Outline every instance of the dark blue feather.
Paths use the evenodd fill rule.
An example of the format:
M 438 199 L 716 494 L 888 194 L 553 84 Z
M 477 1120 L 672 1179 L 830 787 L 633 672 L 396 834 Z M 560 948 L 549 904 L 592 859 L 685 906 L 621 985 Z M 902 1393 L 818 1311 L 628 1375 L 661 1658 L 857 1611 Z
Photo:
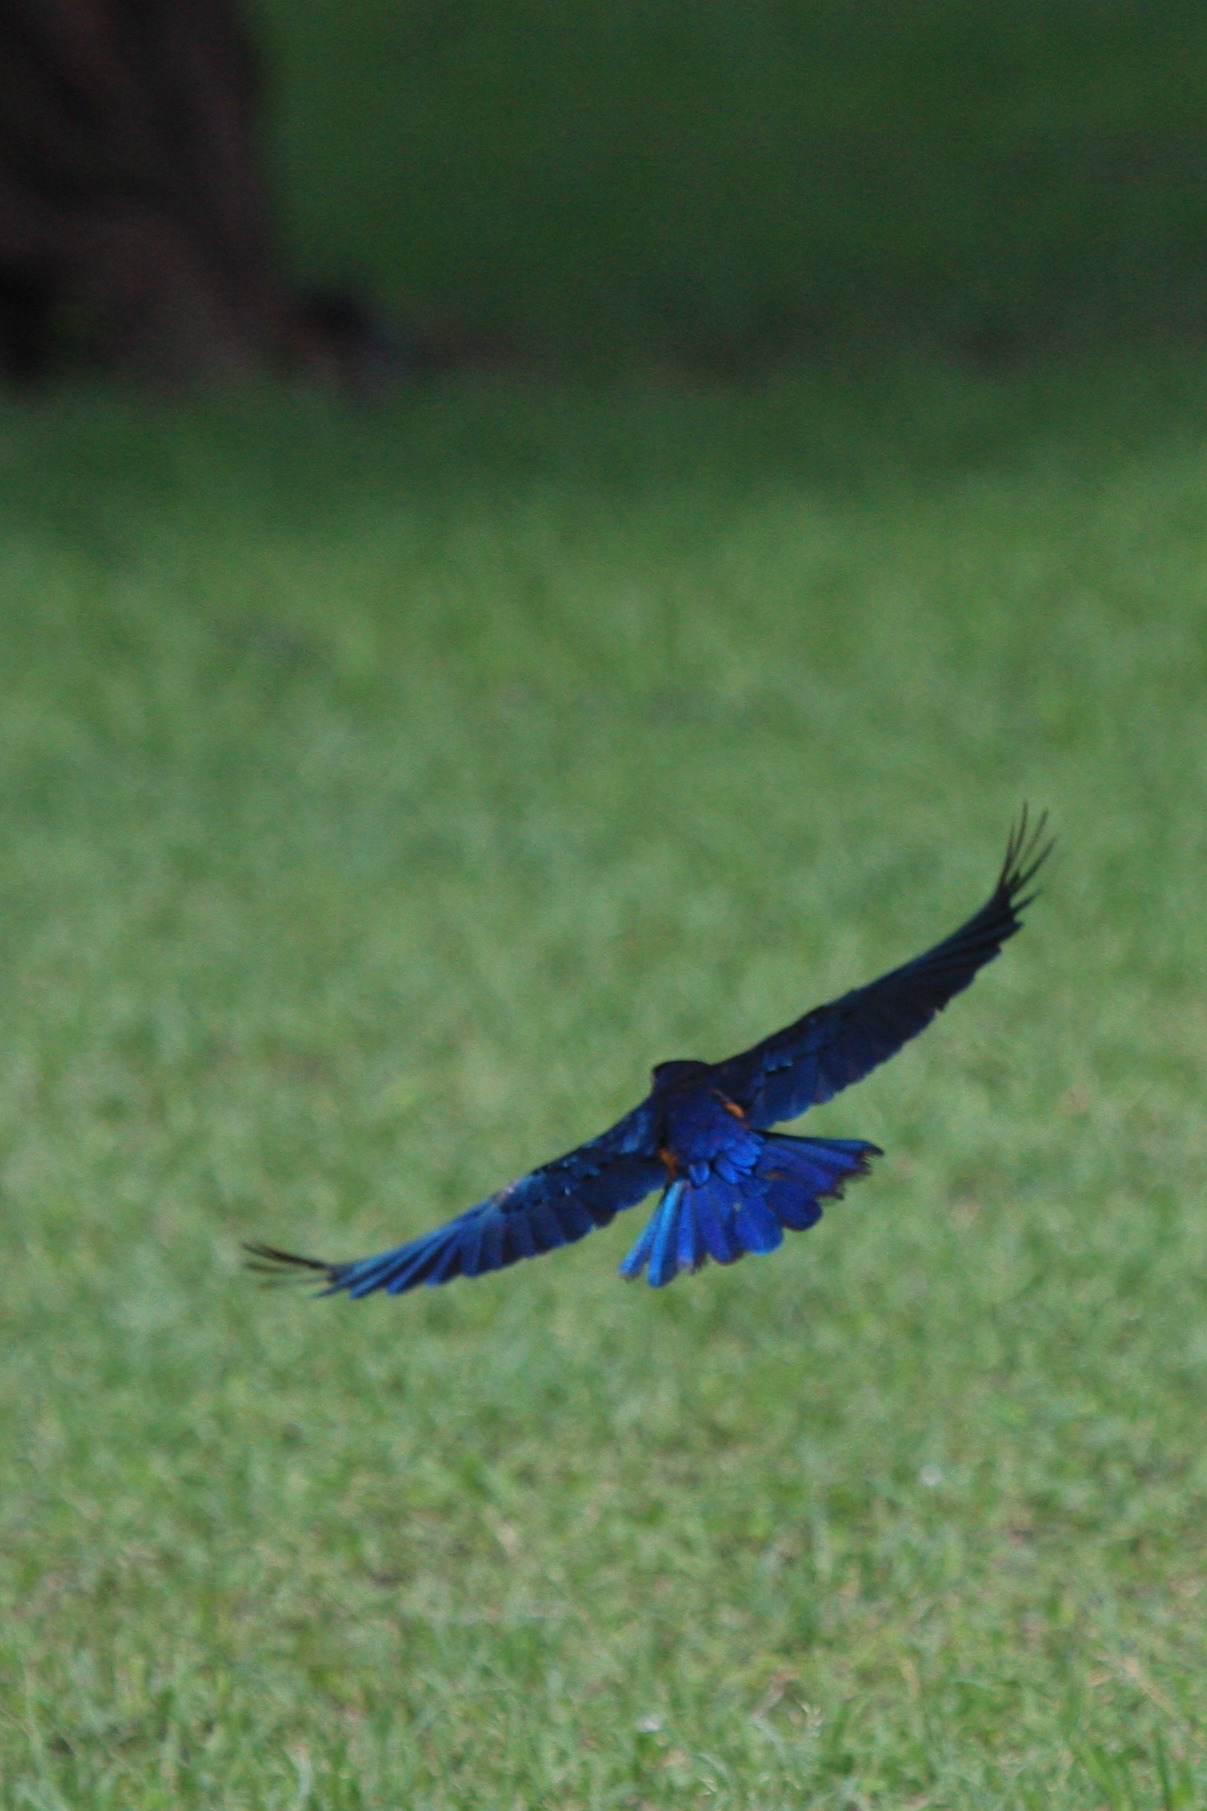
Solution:
M 730 1264 L 744 1255 L 729 1227 L 728 1203 L 733 1199 L 731 1193 L 718 1179 L 693 1192 L 694 1221 L 699 1230 L 705 1250 L 713 1260 L 723 1265 Z
M 923 1029 L 1022 926 L 1021 911 L 1029 901 L 1023 896 L 1051 847 L 1043 845 L 1044 817 L 1030 833 L 1025 810 L 1010 838 L 998 883 L 986 904 L 953 934 L 920 956 L 872 982 L 812 1011 L 747 1051 L 713 1067 L 714 1086 L 742 1108 L 753 1127 L 766 1128 L 824 1102 L 886 1060 Z
M 632 1280 L 648 1267 L 648 1281 L 660 1288 L 682 1271 L 699 1269 L 709 1256 L 721 1263 L 731 1263 L 747 1253 L 768 1253 L 782 1242 L 784 1229 L 805 1230 L 821 1218 L 820 1199 L 840 1196 L 845 1182 L 864 1173 L 878 1148 L 864 1141 L 812 1140 L 769 1134 L 759 1138 L 757 1163 L 734 1184 L 715 1174 L 701 1184 L 681 1178 L 670 1184 L 653 1216 L 620 1266 L 620 1274 Z

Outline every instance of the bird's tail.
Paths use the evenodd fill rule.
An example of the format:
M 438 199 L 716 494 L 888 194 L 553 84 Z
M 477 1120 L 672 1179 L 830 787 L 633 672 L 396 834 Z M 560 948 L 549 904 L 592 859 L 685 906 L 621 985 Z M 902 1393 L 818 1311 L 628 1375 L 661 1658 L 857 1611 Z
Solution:
M 683 1270 L 696 1271 L 710 1259 L 729 1265 L 749 1253 L 768 1253 L 782 1242 L 784 1229 L 806 1230 L 822 1218 L 821 1200 L 840 1197 L 847 1181 L 867 1173 L 871 1158 L 882 1154 L 877 1146 L 866 1141 L 801 1138 L 778 1134 L 762 1136 L 760 1155 L 751 1172 L 729 1182 L 713 1171 L 701 1185 L 679 1176 L 669 1184 L 656 1211 L 620 1267 L 620 1275 L 634 1279 L 648 1266 L 648 1282 L 661 1288 Z

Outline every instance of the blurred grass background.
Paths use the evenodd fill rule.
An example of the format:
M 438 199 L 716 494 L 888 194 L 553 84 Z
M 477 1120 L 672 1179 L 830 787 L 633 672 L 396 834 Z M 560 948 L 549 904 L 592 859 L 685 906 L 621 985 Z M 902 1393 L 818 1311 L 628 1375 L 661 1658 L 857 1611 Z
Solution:
M 403 390 L 371 412 L 279 389 L 168 405 L 96 388 L 0 412 L 0 1189 L 9 1241 L 0 1294 L 0 1801 L 24 1808 L 567 1811 L 1201 1807 L 1207 1800 L 1203 1012 L 1207 591 L 1203 13 L 1184 5 L 642 6 L 263 4 L 290 256 L 308 281 L 362 283 L 407 313 L 510 330 L 551 369 Z M 1025 934 L 917 1046 L 809 1122 L 886 1146 L 872 1177 L 781 1253 L 651 1292 L 613 1275 L 640 1215 L 568 1251 L 474 1284 L 357 1306 L 258 1293 L 238 1265 L 246 1236 L 350 1255 L 420 1230 L 624 1111 L 660 1057 L 719 1055 L 932 941 L 983 899 L 1020 799 L 1051 807 L 1062 841 Z M 1015 362 L 1097 340 L 1091 358 Z
M 7 1231 L 0 1341 L 0 1780 L 19 1807 L 467 1808 L 1200 1806 L 1207 1797 L 1204 1112 L 1203 895 L 1207 634 L 1207 376 L 1188 354 L 997 378 L 916 364 L 726 392 L 467 383 L 435 386 L 370 415 L 280 393 L 159 410 L 113 394 L 70 394 L 2 417 L 0 1179 Z M 238 1265 L 246 1236 L 353 1254 L 417 1231 L 608 1122 L 640 1094 L 653 1059 L 719 1055 L 943 934 L 984 897 L 1020 798 L 1051 807 L 1062 841 L 1025 933 L 916 1046 L 808 1122 L 884 1144 L 874 1175 L 781 1253 L 652 1291 L 613 1274 L 640 1217 L 492 1279 L 360 1306 L 257 1291 Z
M 682 6 L 667 0 L 512 0 L 409 0 L 404 7 L 373 0 L 260 0 L 275 108 L 274 147 L 297 265 L 314 280 L 362 281 L 423 317 L 459 319 L 513 332 L 533 349 L 576 359 L 638 354 L 727 369 L 818 350 L 912 339 L 961 349 L 990 362 L 1110 333 L 1202 337 L 1207 318 L 1207 15 L 1188 0 L 1036 0 L 992 9 L 975 0 L 744 0 Z

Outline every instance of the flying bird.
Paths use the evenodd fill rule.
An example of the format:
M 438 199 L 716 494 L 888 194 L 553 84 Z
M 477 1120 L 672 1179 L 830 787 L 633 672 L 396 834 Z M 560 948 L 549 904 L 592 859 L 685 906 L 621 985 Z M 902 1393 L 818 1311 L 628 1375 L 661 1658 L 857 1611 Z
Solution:
M 332 1263 L 253 1243 L 251 1267 L 276 1277 L 316 1271 L 327 1285 L 320 1294 L 343 1292 L 354 1298 L 483 1274 L 579 1240 L 661 1187 L 657 1209 L 619 1268 L 625 1279 L 645 1273 L 655 1288 L 712 1260 L 722 1265 L 779 1247 L 786 1229 L 804 1231 L 820 1220 L 823 1200 L 841 1196 L 845 1183 L 866 1173 L 879 1148 L 866 1140 L 800 1137 L 770 1130 L 864 1077 L 922 1031 L 1020 928 L 1029 885 L 1052 848 L 1044 838 L 1046 814 L 1030 829 L 1025 807 L 1010 835 L 997 883 L 985 904 L 956 931 L 914 960 L 817 1008 L 746 1051 L 717 1063 L 680 1059 L 657 1064 L 647 1098 L 603 1134 L 511 1183 L 435 1230 L 398 1247 L 358 1260 Z

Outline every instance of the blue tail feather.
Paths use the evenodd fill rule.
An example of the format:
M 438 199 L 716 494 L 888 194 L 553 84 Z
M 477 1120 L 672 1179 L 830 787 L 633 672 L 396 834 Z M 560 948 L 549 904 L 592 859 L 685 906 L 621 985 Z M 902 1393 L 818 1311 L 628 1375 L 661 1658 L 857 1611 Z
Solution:
M 657 1211 L 644 1228 L 637 1241 L 620 1265 L 620 1274 L 627 1278 L 634 1278 L 639 1275 L 650 1257 L 662 1219 L 669 1206 L 672 1212 L 677 1193 L 684 1186 L 680 1183 L 673 1183 L 665 1193 Z
M 701 1267 L 707 1260 L 708 1254 L 698 1213 L 690 1203 L 685 1202 L 679 1213 L 676 1252 L 676 1271 L 686 1270 L 693 1272 Z
M 697 1183 L 698 1166 L 670 1184 L 654 1214 L 619 1268 L 622 1275 L 633 1279 L 648 1267 L 648 1280 L 653 1287 L 662 1287 L 682 1271 L 697 1269 L 710 1258 L 725 1265 L 748 1253 L 768 1253 L 782 1242 L 784 1229 L 805 1230 L 822 1218 L 821 1199 L 840 1196 L 846 1181 L 865 1173 L 878 1148 L 866 1141 L 809 1139 L 780 1135 L 763 1135 L 757 1160 L 749 1171 L 737 1172 L 732 1164 L 720 1165 Z
M 731 1191 L 723 1190 L 719 1183 L 710 1183 L 693 1193 L 694 1218 L 701 1231 L 707 1255 L 722 1265 L 728 1265 L 743 1255 L 743 1250 L 732 1235 L 727 1223 L 729 1218 L 727 1204 Z
M 655 1233 L 648 1266 L 649 1280 L 653 1286 L 658 1287 L 671 1280 L 678 1270 L 675 1248 L 678 1223 L 687 1190 L 686 1183 L 668 1190 L 663 1209 L 655 1218 Z
M 749 1192 L 741 1198 L 734 1217 L 734 1228 L 745 1251 L 763 1254 L 777 1248 L 783 1239 L 783 1225 L 764 1198 Z
M 803 1197 L 798 1186 L 783 1181 L 770 1183 L 765 1197 L 768 1204 L 786 1228 L 796 1231 L 809 1230 L 822 1216 L 823 1210 L 817 1200 Z

